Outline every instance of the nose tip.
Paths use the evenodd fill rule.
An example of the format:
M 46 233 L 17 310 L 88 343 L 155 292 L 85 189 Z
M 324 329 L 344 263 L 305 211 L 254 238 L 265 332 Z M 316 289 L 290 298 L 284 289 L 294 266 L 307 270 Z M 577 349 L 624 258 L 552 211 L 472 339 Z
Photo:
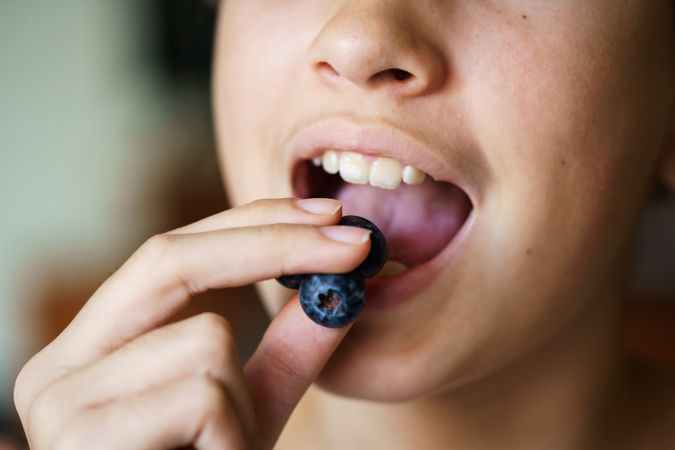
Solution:
M 443 52 L 421 33 L 424 27 L 402 18 L 389 8 L 386 12 L 375 8 L 357 10 L 351 9 L 338 12 L 323 28 L 313 43 L 310 56 L 314 69 L 324 82 L 336 87 L 348 84 L 355 85 L 365 89 L 385 89 L 400 96 L 414 96 L 426 93 L 442 84 L 446 77 L 447 71 Z

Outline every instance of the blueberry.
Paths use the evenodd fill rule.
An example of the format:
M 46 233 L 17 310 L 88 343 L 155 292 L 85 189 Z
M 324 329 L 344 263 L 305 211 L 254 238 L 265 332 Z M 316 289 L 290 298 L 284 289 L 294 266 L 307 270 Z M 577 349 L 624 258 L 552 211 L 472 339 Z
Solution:
M 275 279 L 275 280 L 285 287 L 289 289 L 293 289 L 295 290 L 299 289 L 300 285 L 302 281 L 306 275 L 302 274 L 303 275 L 284 275 Z
M 358 273 L 363 277 L 366 278 L 372 277 L 380 271 L 386 262 L 388 253 L 387 244 L 384 236 L 377 226 L 368 220 L 358 216 L 349 215 L 343 216 L 339 222 L 340 225 L 354 226 L 371 230 L 370 241 L 371 239 L 371 248 L 369 253 L 365 260 L 354 270 Z
M 371 230 L 371 249 L 365 260 L 353 271 L 347 274 L 309 274 L 285 275 L 277 278 L 278 282 L 287 288 L 300 290 L 300 302 L 304 311 L 309 318 L 318 324 L 326 327 L 337 328 L 344 326 L 354 321 L 364 307 L 366 298 L 366 288 L 364 278 L 373 276 L 379 272 L 386 262 L 388 250 L 385 238 L 379 229 L 371 222 L 359 216 L 345 216 L 340 220 L 339 225 L 354 226 Z
M 342 327 L 354 321 L 365 305 L 365 282 L 359 274 L 353 272 L 348 274 L 313 274 L 305 276 L 300 286 L 300 302 L 304 311 L 310 319 L 320 325 L 331 328 L 337 328 Z

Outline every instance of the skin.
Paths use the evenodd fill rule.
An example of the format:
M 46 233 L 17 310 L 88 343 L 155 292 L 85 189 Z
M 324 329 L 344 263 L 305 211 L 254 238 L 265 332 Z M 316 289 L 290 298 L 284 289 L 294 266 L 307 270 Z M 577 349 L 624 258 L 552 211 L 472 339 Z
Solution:
M 655 448 L 675 441 L 667 424 L 675 420 L 672 387 L 634 376 L 621 364 L 618 342 L 622 291 L 636 225 L 658 177 L 674 186 L 675 41 L 672 3 L 666 0 L 456 1 L 346 0 L 297 4 L 256 0 L 228 0 L 220 5 L 214 76 L 214 105 L 222 168 L 234 209 L 150 239 L 98 290 L 64 333 L 27 363 L 16 382 L 15 400 L 32 448 L 173 448 L 190 444 L 199 449 L 271 448 L 284 428 L 278 448 L 413 448 L 512 449 Z M 359 264 L 369 249 L 358 229 L 328 228 L 339 220 L 339 206 L 326 200 L 312 204 L 324 212 L 312 215 L 290 200 L 249 201 L 293 195 L 286 170 L 289 137 L 303 126 L 330 115 L 398 126 L 427 144 L 441 161 L 460 168 L 475 194 L 473 225 L 452 262 L 417 297 L 380 314 L 365 314 L 349 329 L 325 330 L 305 319 L 295 298 L 273 283 L 259 283 L 266 306 L 275 317 L 253 358 L 243 366 L 237 358 L 227 323 L 212 314 L 166 326 L 166 321 L 198 291 L 265 280 L 286 273 L 347 271 Z M 412 83 L 399 80 L 382 72 L 397 67 L 413 74 Z
M 361 317 L 320 376 L 318 384 L 330 393 L 359 399 L 402 402 L 418 412 L 385 420 L 382 429 L 398 429 L 407 422 L 428 431 L 429 409 L 448 419 L 460 408 L 469 417 L 462 398 L 487 379 L 496 384 L 520 366 L 520 383 L 506 383 L 493 400 L 556 373 L 564 379 L 559 395 L 542 403 L 553 406 L 567 395 L 578 401 L 559 407 L 575 431 L 594 418 L 570 419 L 591 399 L 581 391 L 597 392 L 611 381 L 622 283 L 629 260 L 634 230 L 654 183 L 655 171 L 669 171 L 673 125 L 674 44 L 671 1 L 568 0 L 554 3 L 524 0 L 464 2 L 357 1 L 313 2 L 289 8 L 287 3 L 228 0 L 221 5 L 215 76 L 215 108 L 223 173 L 234 204 L 255 198 L 292 195 L 287 172 L 280 169 L 288 155 L 286 139 L 301 127 L 323 117 L 346 116 L 358 121 L 392 123 L 427 142 L 445 162 L 459 166 L 473 182 L 475 223 L 453 262 L 417 299 L 384 314 Z M 327 405 L 339 401 L 318 392 L 306 400 L 307 418 L 318 428 L 341 423 L 334 447 L 348 444 L 351 433 L 366 416 L 370 426 L 382 411 L 348 403 L 337 417 Z M 274 314 L 288 295 L 272 283 L 259 286 L 269 310 Z M 382 72 L 395 67 L 413 73 L 418 84 L 411 88 Z M 323 424 L 310 417 L 317 407 L 328 417 Z M 565 356 L 545 359 L 543 348 Z M 583 360 L 591 364 L 585 372 L 574 367 Z M 544 394 L 555 386 L 541 386 Z

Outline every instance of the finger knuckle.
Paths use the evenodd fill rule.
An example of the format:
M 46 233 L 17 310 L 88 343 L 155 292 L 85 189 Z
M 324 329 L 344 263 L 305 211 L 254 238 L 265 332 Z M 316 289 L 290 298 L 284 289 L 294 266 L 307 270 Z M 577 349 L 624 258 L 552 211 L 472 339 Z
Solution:
M 234 337 L 231 325 L 226 319 L 219 315 L 214 313 L 204 313 L 200 315 L 198 323 L 199 328 L 198 337 L 198 348 L 202 357 L 212 365 L 219 367 L 231 363 L 234 356 L 236 356 L 236 349 Z
M 13 393 L 14 400 L 17 411 L 21 417 L 25 416 L 29 404 L 31 400 L 31 392 L 33 389 L 32 384 L 34 376 L 33 365 L 35 364 L 31 358 L 21 369 L 15 381 Z
M 23 417 L 39 392 L 47 383 L 48 379 L 45 373 L 51 373 L 50 369 L 51 345 L 36 354 L 23 365 L 16 378 L 14 384 L 13 396 L 18 413 Z
M 59 398 L 55 393 L 54 389 L 47 388 L 37 395 L 31 404 L 27 412 L 26 422 L 25 426 L 33 432 L 37 432 L 37 429 L 46 425 L 55 423 L 59 420 L 61 402 Z
M 199 317 L 200 321 L 199 322 L 200 329 L 207 339 L 228 342 L 232 340 L 233 332 L 230 323 L 222 316 L 216 313 L 211 312 L 201 313 Z
M 175 239 L 175 235 L 164 233 L 154 235 L 145 241 L 141 247 L 141 252 L 145 259 L 151 260 L 155 262 L 165 260 L 173 245 Z
M 222 385 L 215 379 L 207 375 L 200 375 L 195 377 L 193 381 L 194 385 L 194 391 L 193 400 L 195 404 L 196 412 L 203 418 L 224 415 L 228 408 L 228 399 L 225 391 Z
M 171 280 L 170 286 L 182 290 L 187 298 L 191 297 L 204 291 L 204 286 L 194 282 L 189 274 L 181 272 L 180 265 L 176 263 L 175 252 L 176 244 L 183 236 L 179 234 L 164 233 L 155 235 L 148 239 L 139 249 L 139 256 L 137 260 L 137 266 L 145 271 L 162 276 L 167 277 Z

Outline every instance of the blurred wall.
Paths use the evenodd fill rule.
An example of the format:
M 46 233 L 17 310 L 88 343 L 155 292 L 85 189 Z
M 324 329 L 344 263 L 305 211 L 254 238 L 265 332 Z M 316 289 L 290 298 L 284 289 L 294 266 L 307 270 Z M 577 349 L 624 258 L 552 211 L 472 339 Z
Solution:
M 191 156 L 190 146 L 211 148 L 198 138 L 210 134 L 207 94 L 201 88 L 171 85 L 159 72 L 153 46 L 156 3 L 133 0 L 62 0 L 54 3 L 31 0 L 5 0 L 0 5 L 0 186 L 2 201 L 0 228 L 0 405 L 8 405 L 15 371 L 37 343 L 32 321 L 36 302 L 44 293 L 40 277 L 63 275 L 100 278 L 99 273 L 111 272 L 144 237 L 161 230 L 167 211 L 151 187 L 161 185 Z

